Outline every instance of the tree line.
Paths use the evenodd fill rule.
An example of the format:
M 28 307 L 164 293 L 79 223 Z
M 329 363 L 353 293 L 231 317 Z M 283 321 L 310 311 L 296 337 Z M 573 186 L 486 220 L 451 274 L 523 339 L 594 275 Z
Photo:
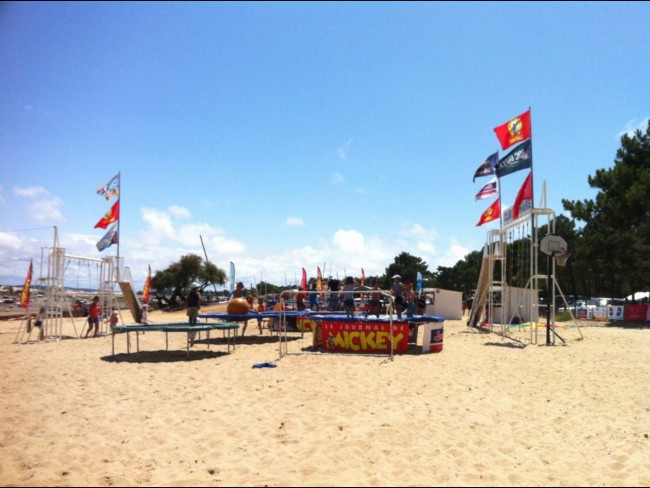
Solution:
M 571 216 L 557 215 L 555 232 L 566 240 L 571 254 L 565 266 L 556 268 L 557 279 L 564 293 L 579 296 L 621 298 L 637 291 L 649 289 L 650 263 L 650 120 L 645 130 L 636 130 L 632 136 L 623 135 L 612 168 L 600 169 L 588 177 L 588 184 L 599 191 L 593 200 L 574 201 L 562 199 L 563 208 Z M 461 291 L 469 297 L 477 284 L 483 256 L 482 249 L 470 253 L 451 267 L 439 266 L 432 272 L 422 259 L 405 252 L 399 253 L 381 276 L 367 276 L 365 282 L 370 286 L 376 279 L 382 289 L 389 289 L 392 275 L 399 274 L 403 281 L 411 281 L 415 284 L 418 271 L 422 274 L 423 286 Z M 227 273 L 196 255 L 190 254 L 155 274 L 151 283 L 152 292 L 161 306 L 173 306 L 184 300 L 192 282 L 198 282 L 204 292 L 214 285 L 224 285 Z M 519 272 L 525 271 L 527 264 L 520 264 L 529 239 L 511 242 L 513 269 L 508 271 L 516 286 L 526 286 L 515 282 Z M 254 287 L 257 294 L 277 294 L 286 288 L 262 281 Z M 545 270 L 547 265 L 546 256 L 540 253 L 539 270 Z M 547 233 L 545 228 L 540 228 L 540 236 Z M 309 285 L 317 280 L 311 277 Z

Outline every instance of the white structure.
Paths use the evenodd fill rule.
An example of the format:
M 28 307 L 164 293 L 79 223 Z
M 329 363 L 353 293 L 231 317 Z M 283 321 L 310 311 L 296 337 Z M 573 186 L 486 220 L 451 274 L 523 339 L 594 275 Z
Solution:
M 92 258 L 65 254 L 65 248 L 59 247 L 58 228 L 54 227 L 53 247 L 41 248 L 41 271 L 39 279 L 45 286 L 45 294 L 47 306 L 47 318 L 43 325 L 45 337 L 60 340 L 62 336 L 62 319 L 65 311 L 72 317 L 71 305 L 67 296 L 64 282 L 66 262 L 75 261 L 94 263 L 98 266 L 99 270 L 96 283 L 89 283 L 90 287 L 96 289 L 100 300 L 99 304 L 103 314 L 109 314 L 115 309 L 119 310 L 114 291 L 116 283 L 116 257 Z M 77 337 L 81 331 L 77 331 L 73 319 L 72 322 Z M 47 262 L 45 274 L 43 268 L 44 262 Z M 103 321 L 100 321 L 100 327 L 103 327 Z
M 540 289 L 550 291 L 550 313 L 547 320 L 553 333 L 552 338 L 547 337 L 547 344 L 557 337 L 566 342 L 556 331 L 555 308 L 555 294 L 563 295 L 556 278 L 556 264 L 564 265 L 569 255 L 566 248 L 556 249 L 564 240 L 555 235 L 556 218 L 553 210 L 545 208 L 530 208 L 523 211 L 517 219 L 506 218 L 500 229 L 489 231 L 484 249 L 482 264 L 479 279 L 474 298 L 468 326 L 495 333 L 495 324 L 501 328 L 500 334 L 511 338 L 509 332 L 510 325 L 528 324 L 530 332 L 529 342 L 537 344 L 538 340 L 539 318 L 538 294 Z M 540 274 L 539 268 L 540 250 L 544 252 L 541 256 L 547 259 L 547 274 Z M 581 338 L 582 334 L 578 326 L 574 325 Z M 545 235 L 539 235 L 544 225 Z
M 423 288 L 423 295 L 431 297 L 431 303 L 425 305 L 425 315 L 432 316 L 440 316 L 447 320 L 458 320 L 462 319 L 462 292 L 435 288 Z

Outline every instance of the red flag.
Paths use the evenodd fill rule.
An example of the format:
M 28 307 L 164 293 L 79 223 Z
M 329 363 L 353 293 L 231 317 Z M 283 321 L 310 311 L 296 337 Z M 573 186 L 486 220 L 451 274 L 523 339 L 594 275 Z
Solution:
M 530 138 L 531 134 L 530 109 L 529 110 L 505 123 L 493 129 L 494 130 L 503 150 L 515 144 Z
M 322 276 L 321 271 L 319 267 L 317 267 L 317 289 L 318 291 L 322 291 Z
M 29 305 L 30 295 L 30 291 L 33 269 L 33 263 L 30 258 L 30 263 L 28 273 L 25 280 L 21 295 L 20 303 L 20 307 L 27 309 Z
M 307 289 L 307 274 L 305 269 L 303 267 L 302 269 L 302 277 L 301 284 L 300 286 L 303 291 L 306 291 Z
M 150 291 L 151 281 L 151 268 L 149 264 L 148 272 L 148 276 L 144 284 L 143 292 L 142 296 L 142 300 L 145 304 L 149 302 Z
M 482 215 L 479 221 L 475 226 L 480 226 L 485 223 L 490 222 L 499 218 L 500 216 L 500 201 L 498 198 Z
M 517 219 L 519 215 L 521 205 L 523 201 L 528 200 L 532 200 L 533 197 L 532 192 L 532 170 L 525 180 L 516 197 L 515 202 L 513 208 L 513 219 Z
M 112 223 L 116 222 L 119 218 L 119 200 L 117 200 L 111 208 L 93 228 L 101 228 L 105 229 Z

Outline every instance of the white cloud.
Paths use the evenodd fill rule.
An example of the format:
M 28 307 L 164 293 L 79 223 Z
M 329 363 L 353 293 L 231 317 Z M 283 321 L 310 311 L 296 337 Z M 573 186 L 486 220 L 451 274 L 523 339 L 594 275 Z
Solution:
M 338 150 L 339 158 L 342 160 L 347 160 L 348 158 L 348 152 L 350 147 L 352 143 L 352 140 L 349 140 L 343 144 Z
M 13 187 L 13 193 L 17 196 L 28 198 L 34 198 L 40 195 L 44 195 L 48 194 L 47 190 L 42 187 L 39 186 L 35 187 Z
M 461 245 L 456 243 L 452 243 L 445 253 L 439 258 L 436 268 L 429 270 L 434 271 L 439 266 L 453 267 L 457 262 L 465 258 L 468 254 L 472 252 L 473 250 Z
M 189 210 L 183 207 L 175 205 L 173 205 L 168 208 L 168 211 L 172 217 L 183 219 L 188 219 L 192 216 Z
M 32 187 L 13 187 L 13 194 L 19 197 L 25 198 L 30 200 L 25 209 L 30 218 L 39 223 L 50 223 L 63 220 L 63 217 L 60 208 L 62 204 L 62 200 L 58 197 L 50 194 L 45 188 L 38 186 Z
M 145 207 L 141 209 L 142 218 L 147 228 L 142 237 L 143 241 L 148 244 L 154 245 L 171 240 L 175 237 L 175 232 L 171 216 L 165 212 Z
M 428 229 L 419 224 L 415 223 L 408 223 L 403 225 L 399 235 L 406 237 L 415 238 L 417 239 L 429 241 L 435 240 L 438 236 L 438 231 L 434 228 L 430 228 Z
M 344 179 L 343 175 L 337 172 L 335 172 L 331 174 L 331 182 L 334 184 L 340 183 L 344 181 Z
M 224 231 L 209 224 L 200 222 L 178 223 L 179 219 L 184 220 L 189 218 L 189 212 L 184 211 L 182 207 L 172 206 L 166 211 L 161 211 L 149 208 L 141 208 L 141 214 L 146 227 L 141 236 L 140 241 L 145 245 L 162 246 L 166 247 L 175 246 L 176 261 L 179 257 L 178 253 L 196 252 L 202 254 L 201 238 L 206 247 L 211 253 L 209 257 L 213 259 L 213 255 L 226 258 L 231 254 L 240 255 L 246 251 L 246 246 L 241 242 L 226 237 Z
M 0 232 L 0 249 L 12 251 L 16 251 L 21 249 L 22 245 L 22 241 L 19 236 L 14 233 L 6 232 Z
M 64 219 L 59 208 L 62 203 L 61 199 L 52 195 L 51 197 L 38 200 L 28 204 L 26 207 L 28 213 L 37 223 L 50 223 L 54 221 L 60 221 Z
M 287 226 L 292 227 L 298 227 L 305 226 L 305 222 L 301 219 L 297 217 L 288 217 L 285 222 Z
M 646 117 L 639 122 L 633 119 L 627 122 L 623 130 L 617 134 L 616 139 L 618 141 L 625 135 L 631 138 L 634 137 L 636 131 L 639 130 L 644 133 L 647 127 L 650 120 L 650 117 Z
M 334 235 L 332 240 L 333 244 L 341 251 L 347 253 L 358 254 L 365 249 L 365 239 L 363 234 L 355 230 L 350 230 L 348 231 L 340 229 Z

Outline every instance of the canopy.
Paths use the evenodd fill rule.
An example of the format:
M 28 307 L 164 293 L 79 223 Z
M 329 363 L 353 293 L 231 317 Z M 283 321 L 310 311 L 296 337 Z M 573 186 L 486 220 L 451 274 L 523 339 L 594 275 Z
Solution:
M 626 300 L 630 301 L 646 299 L 650 298 L 650 292 L 645 291 L 647 292 L 637 292 L 633 294 L 626 297 Z

